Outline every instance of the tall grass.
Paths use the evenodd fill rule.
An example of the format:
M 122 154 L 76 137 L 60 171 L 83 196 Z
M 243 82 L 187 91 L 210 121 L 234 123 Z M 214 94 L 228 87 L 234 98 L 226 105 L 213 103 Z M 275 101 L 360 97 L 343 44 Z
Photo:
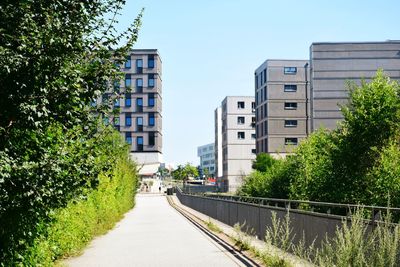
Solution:
M 399 224 L 393 224 L 391 216 L 389 213 L 385 216 L 384 220 L 379 222 L 373 227 L 363 218 L 364 209 L 359 209 L 351 217 L 351 221 L 344 220 L 341 226 L 336 229 L 334 236 L 330 238 L 326 237 L 318 247 L 314 242 L 311 246 L 306 247 L 304 235 L 297 244 L 293 242 L 294 238 L 290 224 L 290 218 L 288 213 L 283 220 L 278 219 L 273 211 L 272 220 L 272 227 L 267 227 L 266 234 L 266 242 L 288 252 L 292 253 L 319 266 L 352 267 L 365 267 L 369 266 L 382 267 L 400 266 L 400 251 L 399 247 L 400 239 L 400 228 Z

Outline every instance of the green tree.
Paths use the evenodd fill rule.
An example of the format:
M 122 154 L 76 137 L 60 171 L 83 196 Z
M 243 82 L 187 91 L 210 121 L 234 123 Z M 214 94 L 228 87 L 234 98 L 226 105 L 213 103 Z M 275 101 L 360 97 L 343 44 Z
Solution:
M 395 149 L 400 131 L 400 88 L 398 83 L 390 80 L 382 71 L 378 71 L 376 76 L 370 83 L 362 82 L 360 87 L 350 83 L 350 102 L 342 107 L 344 119 L 337 129 L 331 132 L 327 132 L 322 130 L 312 134 L 307 140 L 300 145 L 294 156 L 298 167 L 291 187 L 292 197 L 314 200 L 337 202 L 358 202 L 366 204 L 383 203 L 376 199 L 387 200 L 387 190 L 390 186 L 385 181 L 391 180 L 393 189 L 397 188 L 397 178 L 395 173 L 388 174 L 384 167 L 390 165 L 387 159 L 389 154 L 394 156 L 393 162 L 398 155 Z
M 172 171 L 171 175 L 172 175 L 174 179 L 179 180 L 186 180 L 190 177 L 197 177 L 199 174 L 197 168 L 189 163 L 188 163 L 184 165 L 178 165 L 176 169 Z
M 265 172 L 275 163 L 276 163 L 277 160 L 275 159 L 270 155 L 266 153 L 259 153 L 258 155 L 257 153 L 256 159 L 253 161 L 252 166 L 253 169 L 261 172 Z
M 251 174 L 245 181 L 240 193 L 254 196 L 275 197 L 279 196 L 299 199 L 319 201 L 357 203 L 380 205 L 400 205 L 400 169 L 398 168 L 400 160 L 400 85 L 383 74 L 383 71 L 379 71 L 369 84 L 363 81 L 360 86 L 350 84 L 350 98 L 348 103 L 342 107 L 344 118 L 336 130 L 330 131 L 321 128 L 313 133 L 299 145 L 294 154 L 289 156 L 285 159 L 269 165 L 264 163 L 264 155 L 255 161 L 254 166 L 258 171 Z
M 0 255 L 6 250 L 16 253 L 17 248 L 26 246 L 34 238 L 35 228 L 44 228 L 43 223 L 49 220 L 54 209 L 66 206 L 71 199 L 84 197 L 88 190 L 97 186 L 99 173 L 110 169 L 115 160 L 105 149 L 109 149 L 108 142 L 115 142 L 106 138 L 112 133 L 112 129 L 102 127 L 99 118 L 93 114 L 101 114 L 109 110 L 110 106 L 106 104 L 93 107 L 90 103 L 99 97 L 109 88 L 112 83 L 122 77 L 118 65 L 123 63 L 127 53 L 137 38 L 141 13 L 125 32 L 119 33 L 115 30 L 116 16 L 121 10 L 124 0 L 80 1 L 76 0 L 64 1 L 36 0 L 17 1 L 5 0 L 0 2 L 0 105 L 3 109 L 0 113 L 0 222 Z M 111 98 L 119 96 L 115 93 Z
M 182 165 L 178 165 L 177 168 L 172 171 L 171 174 L 173 178 L 173 179 L 178 180 L 183 180 L 184 178 L 183 167 Z
M 210 177 L 210 173 L 208 168 L 203 168 L 203 173 L 206 178 Z

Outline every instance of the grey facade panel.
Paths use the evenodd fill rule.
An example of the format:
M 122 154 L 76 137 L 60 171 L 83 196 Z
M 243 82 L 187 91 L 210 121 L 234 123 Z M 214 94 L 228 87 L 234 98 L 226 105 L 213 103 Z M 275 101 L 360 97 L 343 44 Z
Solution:
M 386 75 L 394 79 L 400 79 L 400 42 L 372 42 L 368 43 L 315 43 L 310 46 L 311 72 L 311 81 L 312 125 L 312 131 L 322 126 L 332 129 L 337 128 L 337 123 L 342 117 L 340 110 L 339 104 L 346 104 L 348 97 L 348 82 L 352 82 L 359 85 L 363 78 L 367 83 L 375 75 L 378 69 L 383 69 Z

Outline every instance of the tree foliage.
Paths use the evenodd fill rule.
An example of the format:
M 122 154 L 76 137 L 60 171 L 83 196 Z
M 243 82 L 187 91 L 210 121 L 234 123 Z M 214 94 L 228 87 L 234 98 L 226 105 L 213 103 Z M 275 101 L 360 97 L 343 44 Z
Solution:
M 294 154 L 289 156 L 279 164 L 275 164 L 265 171 L 251 174 L 247 179 L 242 189 L 242 193 L 267 197 L 272 197 L 276 191 L 287 192 L 287 197 L 294 199 L 301 199 L 319 201 L 358 203 L 377 205 L 400 205 L 400 171 L 398 167 L 400 162 L 400 85 L 383 74 L 383 71 L 378 71 L 376 77 L 369 83 L 363 81 L 360 86 L 349 84 L 350 90 L 350 98 L 349 103 L 341 107 L 344 118 L 336 130 L 330 131 L 320 128 L 299 145 Z M 272 186 L 270 181 L 281 181 Z M 289 170 L 281 172 L 274 169 Z M 285 178 L 281 179 L 284 173 Z
M 115 156 L 126 152 L 122 144 L 118 145 L 113 130 L 102 126 L 98 115 L 109 110 L 108 104 L 92 107 L 91 102 L 101 96 L 114 81 L 122 77 L 118 65 L 123 63 L 128 52 L 137 38 L 140 25 L 141 13 L 125 32 L 119 33 L 115 30 L 116 18 L 125 2 L 124 0 L 105 0 L 87 1 L 69 0 L 41 1 L 31 0 L 17 1 L 5 0 L 0 2 L 0 104 L 2 108 L 0 116 L 0 260 L 4 253 L 21 250 L 33 240 L 38 227 L 50 219 L 54 209 L 65 207 L 71 199 L 84 198 L 87 191 L 98 186 L 100 173 L 107 173 L 115 162 Z
M 186 165 L 178 165 L 176 169 L 172 171 L 172 173 L 171 174 L 174 179 L 179 180 L 186 180 L 190 177 L 197 177 L 199 176 L 198 169 L 194 166 L 193 166 L 189 163 L 184 164 Z
M 277 162 L 277 160 L 275 159 L 270 155 L 266 153 L 259 153 L 258 155 L 257 153 L 256 159 L 253 161 L 252 166 L 253 169 L 262 172 L 264 172 L 271 168 L 273 164 Z

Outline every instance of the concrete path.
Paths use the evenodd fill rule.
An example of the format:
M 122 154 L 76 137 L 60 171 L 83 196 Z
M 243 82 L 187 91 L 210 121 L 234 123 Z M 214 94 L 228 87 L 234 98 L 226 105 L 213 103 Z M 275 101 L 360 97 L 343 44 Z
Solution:
M 94 240 L 81 256 L 63 262 L 68 266 L 74 267 L 107 266 L 216 266 L 220 267 L 229 266 L 241 266 L 240 262 L 235 259 L 170 206 L 164 196 L 151 194 L 139 194 L 136 198 L 136 205 L 115 228 L 105 235 Z

